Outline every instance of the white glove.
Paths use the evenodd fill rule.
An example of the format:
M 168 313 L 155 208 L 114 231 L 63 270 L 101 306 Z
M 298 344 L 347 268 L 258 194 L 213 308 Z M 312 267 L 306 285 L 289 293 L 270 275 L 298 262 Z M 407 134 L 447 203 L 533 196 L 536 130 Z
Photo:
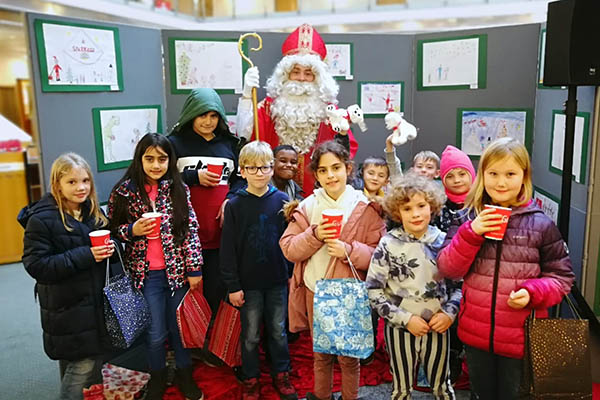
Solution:
M 249 68 L 246 72 L 244 76 L 244 82 L 242 94 L 243 98 L 250 98 L 252 94 L 252 88 L 259 88 L 259 72 L 258 67 L 254 66 L 254 67 Z

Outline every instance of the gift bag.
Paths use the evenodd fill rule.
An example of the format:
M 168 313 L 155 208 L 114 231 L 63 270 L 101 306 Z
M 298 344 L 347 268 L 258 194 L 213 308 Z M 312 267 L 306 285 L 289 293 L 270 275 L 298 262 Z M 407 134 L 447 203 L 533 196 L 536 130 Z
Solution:
M 577 319 L 541 319 L 535 318 L 535 309 L 527 320 L 525 327 L 525 349 L 523 363 L 523 373 L 520 394 L 522 399 L 559 399 L 563 400 L 574 399 L 592 399 L 591 362 L 589 348 L 589 332 L 588 321 L 581 319 L 568 296 L 564 296 Z
M 142 372 L 136 371 L 106 363 L 102 368 L 103 383 L 94 385 L 89 388 L 83 390 L 83 396 L 84 400 L 130 400 L 141 397 L 142 392 L 150 378 L 150 374 Z
M 127 273 L 124 264 L 123 267 L 124 273 L 110 278 L 109 261 L 107 258 L 107 263 L 105 287 L 103 288 L 104 312 L 106 326 L 112 345 L 119 348 L 128 348 L 146 329 L 149 326 L 151 317 L 148 305 L 141 291 L 134 287 L 133 283 L 130 277 Z M 122 263 L 123 264 L 118 245 L 114 246 Z
M 317 281 L 315 289 L 313 308 L 313 352 L 340 355 L 363 359 L 371 355 L 374 350 L 374 344 L 371 312 L 366 285 L 358 276 L 355 268 L 346 253 L 347 259 L 353 274 L 354 278 L 322 279 Z M 325 278 L 336 261 L 332 260 L 328 267 Z
M 212 331 L 210 336 L 208 350 L 225 362 L 228 366 L 232 367 L 241 365 L 241 340 L 240 342 L 241 328 L 240 313 L 238 309 L 224 301 L 221 301 L 215 319 Z
M 204 297 L 201 290 L 188 290 L 181 302 L 176 311 L 176 317 L 182 343 L 185 348 L 203 348 L 212 313 L 209 305 L 207 301 Z

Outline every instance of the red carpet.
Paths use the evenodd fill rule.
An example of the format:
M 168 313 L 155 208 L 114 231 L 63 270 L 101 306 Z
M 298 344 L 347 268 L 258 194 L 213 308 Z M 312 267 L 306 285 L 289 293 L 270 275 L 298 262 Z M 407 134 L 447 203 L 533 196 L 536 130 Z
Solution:
M 194 377 L 205 394 L 205 400 L 236 400 L 242 398 L 242 389 L 229 367 L 213 368 L 207 366 L 200 362 L 196 367 Z M 313 390 L 313 378 L 312 341 L 308 331 L 302 333 L 297 341 L 289 345 L 292 368 L 290 375 L 291 381 L 297 391 L 300 399 L 305 397 L 306 392 Z M 361 366 L 361 374 L 360 385 L 378 385 L 385 382 L 391 382 L 392 378 L 389 369 L 389 360 L 383 346 L 383 337 L 380 324 L 378 346 L 374 360 L 369 366 Z M 271 383 L 268 366 L 261 351 L 261 399 L 267 400 L 274 399 L 279 399 Z M 171 386 L 164 397 L 165 400 L 184 400 L 177 388 Z M 334 392 L 340 391 L 341 385 L 341 376 L 339 367 L 336 363 L 334 377 Z

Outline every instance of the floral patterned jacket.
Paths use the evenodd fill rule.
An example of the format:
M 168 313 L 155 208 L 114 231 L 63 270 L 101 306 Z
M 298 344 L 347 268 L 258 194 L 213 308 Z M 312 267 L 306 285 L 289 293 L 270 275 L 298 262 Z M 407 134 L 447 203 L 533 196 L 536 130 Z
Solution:
M 439 272 L 436 263 L 437 254 L 444 241 L 445 233 L 441 232 L 437 227 L 430 225 L 427 232 L 419 239 L 405 232 L 402 227 L 393 229 L 381 239 L 372 257 L 366 280 L 371 305 L 384 318 L 397 327 L 405 327 L 412 315 L 416 315 L 428 322 L 435 313 L 442 311 L 454 320 L 457 314 L 462 294 L 458 283 L 443 278 Z
M 189 231 L 181 246 L 176 246 L 172 232 L 173 224 L 173 206 L 170 195 L 171 181 L 166 179 L 159 182 L 158 193 L 156 200 L 156 211 L 164 215 L 160 229 L 166 268 L 166 272 L 170 288 L 174 290 L 185 285 L 186 281 L 185 275 L 196 276 L 201 273 L 201 268 L 203 264 L 200 241 L 198 235 L 198 222 L 191 203 L 189 190 L 186 185 L 186 190 L 189 213 Z M 135 286 L 141 289 L 145 277 L 149 269 L 149 264 L 146 258 L 148 241 L 145 236 L 133 237 L 132 228 L 134 222 L 141 218 L 143 213 L 151 211 L 144 203 L 134 183 L 127 179 L 111 193 L 108 204 L 108 217 L 112 219 L 116 201 L 124 201 L 119 196 L 125 199 L 129 211 L 127 221 L 118 221 L 117 229 L 111 233 L 125 244 L 125 266 L 132 276 Z

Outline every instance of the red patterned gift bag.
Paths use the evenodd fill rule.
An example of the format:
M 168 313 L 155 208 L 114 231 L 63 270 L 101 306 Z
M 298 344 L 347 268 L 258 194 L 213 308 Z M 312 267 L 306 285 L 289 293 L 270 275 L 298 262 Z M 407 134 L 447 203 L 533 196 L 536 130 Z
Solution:
M 241 330 L 240 312 L 237 308 L 221 300 L 215 319 L 213 328 L 210 337 L 208 350 L 225 362 L 228 366 L 232 367 L 241 365 L 241 344 L 240 340 Z
M 185 348 L 203 348 L 212 313 L 209 305 L 203 295 L 201 290 L 188 290 L 181 302 L 176 311 L 176 316 L 182 343 Z

